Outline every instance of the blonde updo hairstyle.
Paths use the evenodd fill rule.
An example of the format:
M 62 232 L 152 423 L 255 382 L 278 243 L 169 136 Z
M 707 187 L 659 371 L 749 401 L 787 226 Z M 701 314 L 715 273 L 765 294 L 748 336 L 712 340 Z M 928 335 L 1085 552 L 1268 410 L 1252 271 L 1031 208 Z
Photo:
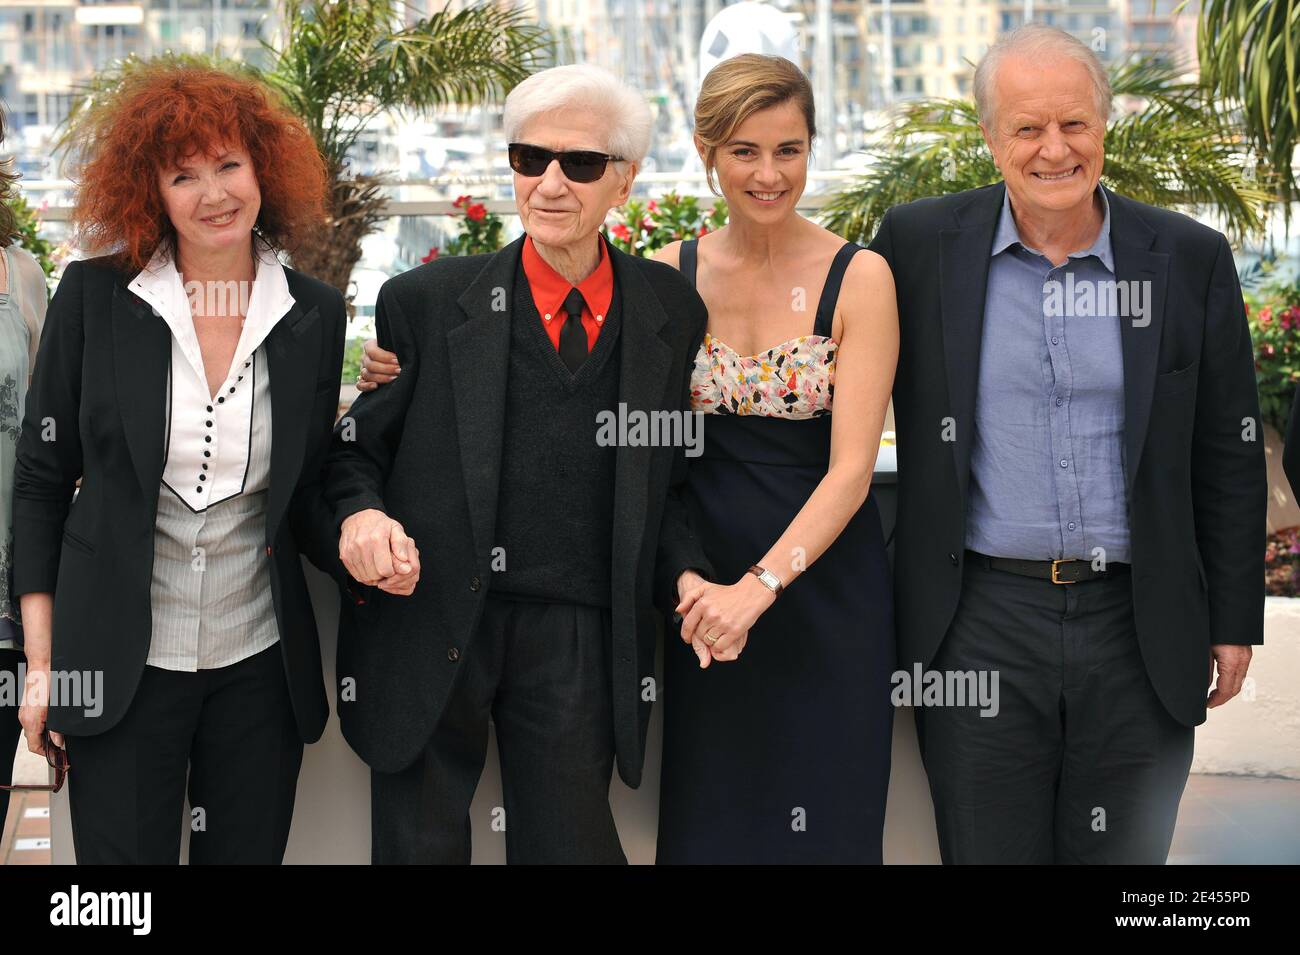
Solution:
M 713 195 L 720 195 L 714 179 L 717 151 L 731 139 L 737 129 L 754 113 L 792 101 L 796 102 L 806 121 L 810 146 L 816 134 L 813 90 L 808 79 L 796 65 L 783 57 L 751 53 L 740 55 L 724 60 L 711 69 L 702 82 L 695 108 L 695 136 L 704 147 L 703 160 L 708 184 Z

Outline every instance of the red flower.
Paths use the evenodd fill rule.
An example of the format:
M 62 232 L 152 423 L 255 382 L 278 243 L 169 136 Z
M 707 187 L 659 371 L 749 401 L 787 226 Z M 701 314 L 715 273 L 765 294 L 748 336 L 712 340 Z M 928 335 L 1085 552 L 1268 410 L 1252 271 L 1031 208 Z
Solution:
M 1272 323 L 1272 312 L 1271 307 L 1266 306 L 1259 311 L 1259 324 L 1266 327 Z
M 486 217 L 487 213 L 485 205 L 480 203 L 476 203 L 468 206 L 466 210 L 466 215 L 469 220 L 477 222 L 482 220 Z
M 623 223 L 619 223 L 612 226 L 611 231 L 616 238 L 622 241 L 630 241 L 632 237 L 630 230 Z
M 658 203 L 653 199 L 648 202 L 648 210 L 653 213 L 659 211 Z
M 427 263 L 437 258 L 439 254 L 439 249 L 436 247 L 432 247 L 426 256 L 422 257 L 421 262 Z
M 701 226 L 697 233 L 698 237 L 702 237 L 710 233 L 710 231 L 706 224 L 705 226 Z
M 1264 348 L 1264 353 L 1266 357 L 1274 357 L 1275 352 L 1274 346 L 1270 344 L 1266 344 L 1262 347 Z
M 461 195 L 453 203 L 454 208 L 460 208 L 472 201 L 472 197 L 468 195 Z

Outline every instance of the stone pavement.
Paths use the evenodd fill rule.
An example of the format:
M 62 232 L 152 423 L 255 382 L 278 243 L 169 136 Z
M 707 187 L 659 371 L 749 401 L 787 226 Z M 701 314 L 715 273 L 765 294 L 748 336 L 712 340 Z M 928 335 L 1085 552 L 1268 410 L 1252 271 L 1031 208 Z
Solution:
M 26 864 L 47 865 L 51 862 L 49 792 L 12 792 L 10 796 L 9 811 L 3 826 L 3 836 L 0 840 L 0 865 L 22 865 Z M 29 752 L 24 745 L 15 758 L 13 782 L 21 784 L 40 784 L 48 781 L 48 768 L 45 759 Z

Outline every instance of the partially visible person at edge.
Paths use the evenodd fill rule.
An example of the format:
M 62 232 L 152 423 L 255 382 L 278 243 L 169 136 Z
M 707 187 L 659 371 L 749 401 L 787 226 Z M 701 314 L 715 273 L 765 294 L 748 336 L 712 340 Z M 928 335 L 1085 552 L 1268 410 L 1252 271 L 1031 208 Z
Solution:
M 17 441 L 29 382 L 48 302 L 45 275 L 39 262 L 17 243 L 19 226 L 8 202 L 18 176 L 0 167 L 0 671 L 8 675 L 10 687 L 22 687 L 23 635 L 18 603 L 12 592 L 13 555 L 11 522 Z M 21 738 L 18 692 L 0 701 L 0 827 L 4 825 L 9 803 L 9 789 L 13 764 L 11 747 Z M 5 138 L 5 115 L 0 107 L 0 147 Z
M 212 69 L 158 65 L 135 72 L 111 95 L 86 142 L 74 213 L 80 246 L 102 255 L 68 264 L 50 307 L 20 438 L 15 489 L 14 593 L 21 596 L 28 667 L 33 671 L 90 674 L 98 696 L 27 701 L 21 719 L 32 752 L 66 745 L 74 847 L 79 863 L 177 863 L 187 794 L 194 812 L 188 856 L 193 863 L 280 863 L 286 848 L 304 743 L 319 739 L 327 716 L 317 631 L 298 555 L 345 581 L 319 492 L 319 475 L 336 413 L 346 316 L 341 292 L 281 264 L 276 249 L 294 249 L 323 215 L 326 169 L 307 129 L 262 84 Z

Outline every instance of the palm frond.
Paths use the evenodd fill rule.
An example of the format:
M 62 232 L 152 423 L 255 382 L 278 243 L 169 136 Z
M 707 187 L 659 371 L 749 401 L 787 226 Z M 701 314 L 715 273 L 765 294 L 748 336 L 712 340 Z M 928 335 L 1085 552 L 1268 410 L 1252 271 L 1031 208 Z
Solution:
M 399 0 L 315 0 L 302 6 L 286 6 L 284 40 L 280 45 L 262 40 L 274 64 L 266 76 L 310 127 L 328 160 L 338 166 L 368 120 L 383 111 L 407 114 L 453 105 L 471 105 L 497 100 L 534 71 L 549 62 L 551 48 L 548 34 L 518 9 L 484 5 L 455 10 L 448 7 L 403 27 L 400 15 L 408 6 Z
M 1103 182 L 1113 190 L 1154 205 L 1214 208 L 1222 215 L 1225 231 L 1234 242 L 1263 231 L 1268 205 L 1277 198 L 1273 180 L 1265 173 L 1252 179 L 1247 148 L 1222 115 L 1203 100 L 1198 84 L 1180 80 L 1177 66 L 1133 60 L 1111 70 L 1112 88 L 1118 100 L 1132 95 L 1145 101 L 1141 111 L 1116 116 L 1108 126 Z M 852 241 L 869 242 L 887 208 L 922 197 L 957 192 L 997 182 L 1001 177 L 983 140 L 973 102 L 937 99 L 910 102 L 897 108 L 879 146 L 869 152 L 871 169 L 822 208 L 821 221 L 826 227 Z
M 1207 97 L 1222 97 L 1238 108 L 1249 142 L 1274 175 L 1286 210 L 1300 191 L 1293 162 L 1300 135 L 1300 4 L 1294 0 L 1205 0 L 1198 25 L 1198 49 L 1202 82 Z

